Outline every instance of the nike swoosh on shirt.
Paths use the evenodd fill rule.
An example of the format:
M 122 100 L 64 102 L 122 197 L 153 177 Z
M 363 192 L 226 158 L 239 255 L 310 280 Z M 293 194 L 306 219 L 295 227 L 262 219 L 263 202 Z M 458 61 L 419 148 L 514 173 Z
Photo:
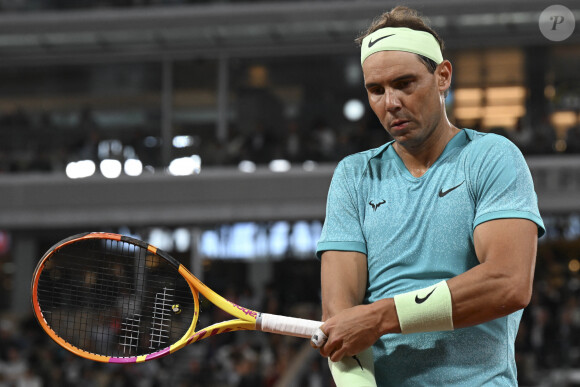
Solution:
M 443 197 L 447 195 L 449 193 L 462 185 L 465 181 L 465 180 L 458 184 L 458 185 L 451 188 L 445 191 L 444 192 L 441 188 L 438 194 L 439 197 Z
M 377 40 L 372 41 L 372 38 L 368 43 L 368 48 L 370 48 L 379 41 L 381 40 L 389 37 L 394 35 L 396 34 L 391 34 L 375 39 Z

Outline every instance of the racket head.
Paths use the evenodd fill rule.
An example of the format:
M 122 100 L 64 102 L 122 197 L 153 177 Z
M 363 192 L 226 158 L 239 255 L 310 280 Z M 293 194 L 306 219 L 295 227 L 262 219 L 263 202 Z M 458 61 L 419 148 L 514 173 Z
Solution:
M 61 346 L 78 355 L 91 360 L 114 363 L 129 363 L 140 362 L 163 356 L 182 347 L 196 338 L 195 329 L 199 315 L 199 296 L 197 290 L 182 274 L 183 266 L 168 254 L 140 240 L 116 234 L 104 233 L 83 233 L 68 238 L 57 243 L 46 252 L 37 265 L 32 282 L 32 301 L 34 313 L 44 331 Z

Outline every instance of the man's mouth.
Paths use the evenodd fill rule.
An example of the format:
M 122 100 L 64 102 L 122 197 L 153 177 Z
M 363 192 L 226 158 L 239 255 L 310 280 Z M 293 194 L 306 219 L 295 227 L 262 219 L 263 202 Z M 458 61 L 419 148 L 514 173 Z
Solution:
M 403 129 L 406 127 L 409 122 L 408 120 L 393 120 L 390 125 L 391 129 L 398 130 Z

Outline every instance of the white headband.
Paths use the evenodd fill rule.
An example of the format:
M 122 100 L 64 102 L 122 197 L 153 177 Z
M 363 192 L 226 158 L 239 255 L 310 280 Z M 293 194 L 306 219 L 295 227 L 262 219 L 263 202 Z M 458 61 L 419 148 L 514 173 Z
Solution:
M 430 59 L 439 65 L 443 60 L 443 58 L 439 44 L 433 35 L 427 32 L 415 30 L 403 27 L 386 27 L 378 30 L 365 37 L 362 42 L 361 51 L 361 66 L 370 55 L 380 51 L 404 51 L 422 55 Z

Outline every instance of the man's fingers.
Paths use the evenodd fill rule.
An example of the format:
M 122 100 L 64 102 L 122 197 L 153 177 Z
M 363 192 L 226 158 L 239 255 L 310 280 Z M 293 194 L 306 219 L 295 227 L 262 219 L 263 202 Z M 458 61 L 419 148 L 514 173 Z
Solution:
M 342 360 L 345 356 L 345 354 L 343 350 L 341 349 L 340 349 L 333 351 L 327 358 L 334 362 L 338 362 Z
M 315 332 L 312 336 L 311 339 L 311 345 L 315 348 L 321 348 L 326 342 L 328 338 L 327 336 L 320 327 Z

